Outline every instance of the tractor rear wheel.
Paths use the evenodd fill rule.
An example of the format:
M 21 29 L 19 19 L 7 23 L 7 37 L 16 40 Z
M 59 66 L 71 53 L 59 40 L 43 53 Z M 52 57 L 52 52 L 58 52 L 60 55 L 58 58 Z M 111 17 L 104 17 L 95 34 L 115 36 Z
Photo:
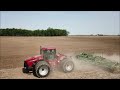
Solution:
M 34 69 L 36 76 L 40 78 L 41 77 L 45 77 L 49 75 L 50 71 L 50 67 L 48 63 L 44 61 L 39 61 L 35 66 L 35 71 Z
M 60 64 L 62 71 L 66 72 L 70 72 L 73 71 L 74 67 L 74 65 L 73 61 L 72 61 L 68 59 L 65 59 L 61 61 L 61 66 Z

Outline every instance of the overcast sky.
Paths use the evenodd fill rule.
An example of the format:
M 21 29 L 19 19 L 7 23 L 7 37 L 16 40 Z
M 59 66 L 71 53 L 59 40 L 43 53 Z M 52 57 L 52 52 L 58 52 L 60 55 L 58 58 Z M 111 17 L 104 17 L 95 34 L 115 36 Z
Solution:
M 118 11 L 0 11 L 0 22 L 1 20 L 0 27 L 3 28 L 18 28 L 34 30 L 39 29 L 47 29 L 48 27 L 61 29 L 65 29 L 70 32 L 71 35 L 92 34 L 107 34 L 111 35 L 116 34 L 117 36 L 120 32 L 120 26 L 119 28 L 120 20 L 120 12 Z

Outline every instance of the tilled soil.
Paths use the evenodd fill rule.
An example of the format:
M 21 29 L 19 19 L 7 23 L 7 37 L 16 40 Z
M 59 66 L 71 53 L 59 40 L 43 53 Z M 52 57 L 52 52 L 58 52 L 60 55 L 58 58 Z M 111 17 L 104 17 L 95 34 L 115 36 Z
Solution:
M 43 46 L 52 46 L 56 47 L 58 52 L 71 56 L 72 55 L 71 53 L 77 54 L 77 53 L 81 52 L 85 52 L 100 53 L 101 55 L 106 54 L 103 56 L 107 55 L 106 57 L 112 60 L 119 62 L 120 52 L 120 46 L 119 48 L 120 42 L 120 38 L 116 36 L 115 37 L 101 36 L 103 37 L 93 36 L 89 37 L 85 36 L 79 37 L 81 36 L 70 36 L 66 37 L 0 37 L 0 79 L 42 79 L 35 77 L 32 73 L 28 74 L 25 74 L 22 72 L 23 62 L 25 59 L 31 56 L 39 54 L 39 51 L 40 45 Z M 86 79 L 115 79 L 120 79 L 120 74 L 115 74 L 103 69 L 96 66 L 93 66 L 89 64 L 84 63 L 80 61 L 74 60 L 75 65 L 75 69 L 73 72 L 69 73 L 65 73 L 58 70 L 53 70 L 48 77 L 42 78 L 43 79 Z M 117 55 L 117 59 L 116 59 L 112 57 L 113 54 Z
M 120 74 L 112 73 L 102 70 L 86 70 L 88 71 L 79 70 L 73 71 L 69 73 L 65 73 L 57 70 L 53 71 L 52 70 L 48 76 L 43 78 L 39 78 L 35 77 L 32 73 L 28 74 L 25 74 L 23 73 L 21 68 L 22 68 L 21 66 L 20 68 L 6 69 L 4 69 L 0 70 L 0 79 L 120 79 Z

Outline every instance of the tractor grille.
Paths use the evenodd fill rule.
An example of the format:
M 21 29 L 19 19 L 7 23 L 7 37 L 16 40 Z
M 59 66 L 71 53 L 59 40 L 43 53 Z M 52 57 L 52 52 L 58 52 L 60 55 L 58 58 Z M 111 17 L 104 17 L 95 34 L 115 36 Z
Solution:
M 26 67 L 27 69 L 28 66 L 26 62 L 24 60 L 24 67 Z
M 33 67 L 29 67 L 27 63 L 27 62 L 24 61 L 24 67 L 25 69 L 30 71 L 31 69 L 32 71 Z

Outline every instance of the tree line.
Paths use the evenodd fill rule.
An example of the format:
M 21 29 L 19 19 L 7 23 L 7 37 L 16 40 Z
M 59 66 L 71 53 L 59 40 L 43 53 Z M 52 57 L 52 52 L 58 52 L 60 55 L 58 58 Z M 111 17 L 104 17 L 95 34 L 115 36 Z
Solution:
M 34 30 L 32 31 L 33 30 L 20 29 L 12 28 L 0 29 L 0 36 L 66 36 L 70 33 L 66 30 L 64 29 L 54 29 L 49 27 L 47 30 L 43 30 L 43 29 L 41 30 L 37 29 L 39 30 Z

